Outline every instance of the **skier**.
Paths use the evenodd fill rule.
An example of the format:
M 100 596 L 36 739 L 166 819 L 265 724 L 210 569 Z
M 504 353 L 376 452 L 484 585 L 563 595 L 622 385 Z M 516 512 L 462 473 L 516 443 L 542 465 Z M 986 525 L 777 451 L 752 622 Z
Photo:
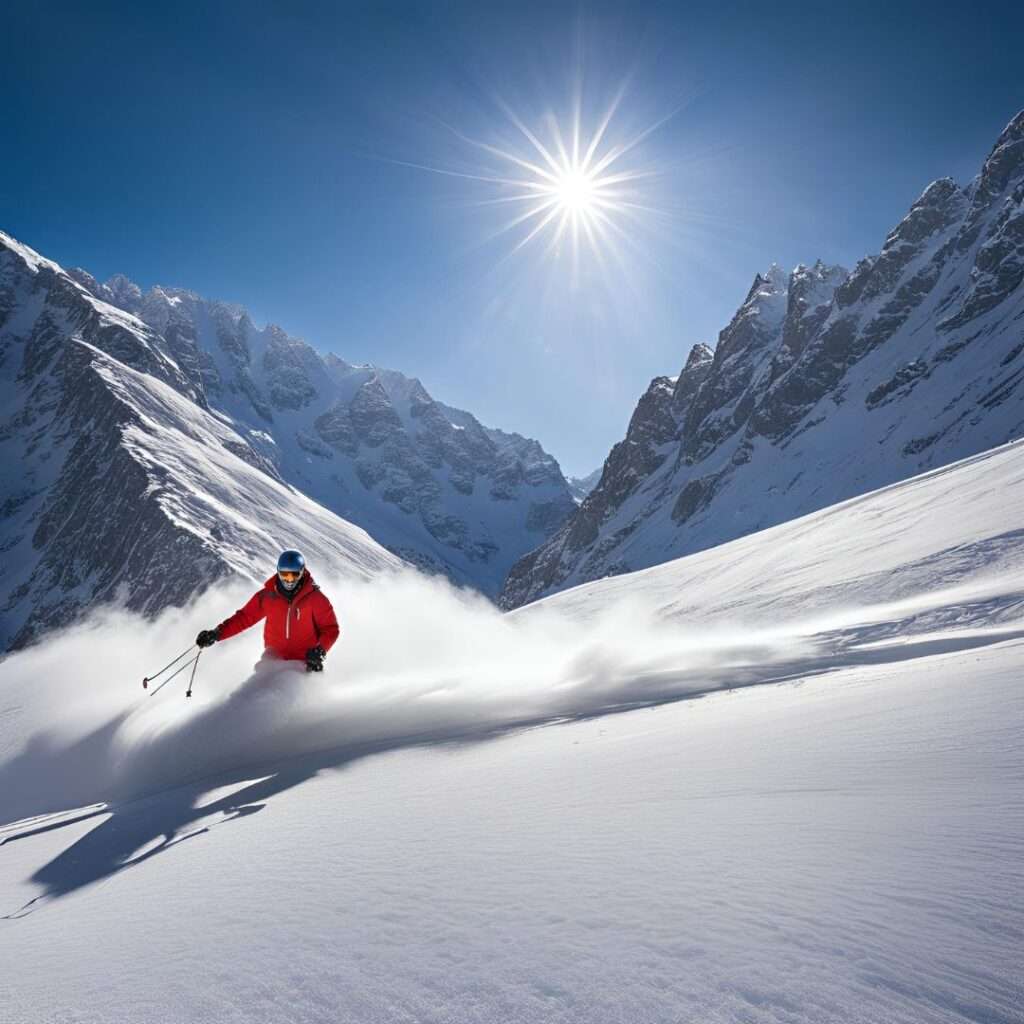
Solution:
M 235 635 L 264 619 L 264 642 L 266 651 L 281 659 L 305 662 L 307 671 L 322 671 L 324 658 L 339 636 L 339 628 L 332 605 L 316 584 L 306 567 L 302 554 L 295 550 L 286 550 L 279 557 L 276 574 L 240 609 L 213 629 L 200 631 L 196 640 L 198 647 L 204 648 Z

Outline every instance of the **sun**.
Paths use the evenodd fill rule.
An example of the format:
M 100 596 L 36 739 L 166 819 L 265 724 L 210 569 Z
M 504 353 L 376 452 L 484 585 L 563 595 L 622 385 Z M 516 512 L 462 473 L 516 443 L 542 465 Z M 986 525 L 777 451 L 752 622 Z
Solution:
M 636 238 L 645 216 L 659 213 L 645 189 L 658 170 L 637 164 L 638 146 L 674 114 L 668 114 L 629 137 L 617 129 L 614 121 L 625 94 L 625 84 L 618 89 L 607 108 L 588 125 L 582 114 L 582 89 L 576 89 L 567 116 L 560 118 L 550 111 L 532 125 L 501 100 L 497 101 L 506 123 L 496 122 L 493 142 L 470 137 L 448 123 L 444 126 L 483 157 L 474 171 L 467 168 L 458 171 L 416 164 L 410 166 L 479 183 L 491 193 L 488 197 L 471 200 L 472 204 L 508 210 L 509 214 L 489 237 L 507 236 L 514 241 L 504 260 L 526 248 L 542 247 L 543 255 L 559 258 L 568 255 L 577 271 L 586 252 L 603 265 L 608 254 L 621 264 L 623 248 L 638 248 Z
M 643 194 L 642 180 L 653 176 L 653 171 L 630 165 L 629 157 L 636 146 L 659 125 L 655 124 L 632 138 L 615 140 L 612 122 L 621 93 L 589 134 L 585 132 L 578 103 L 564 126 L 550 113 L 535 131 L 507 107 L 504 112 L 528 146 L 510 147 L 474 142 L 498 162 L 495 174 L 475 176 L 496 186 L 501 194 L 484 202 L 509 205 L 516 211 L 497 232 L 518 234 L 512 253 L 546 239 L 545 254 L 557 257 L 568 252 L 577 271 L 584 251 L 588 251 L 602 262 L 607 251 L 622 259 L 616 248 L 631 243 L 638 213 L 652 211 Z
M 599 201 L 600 185 L 594 177 L 578 169 L 569 167 L 565 169 L 550 188 L 560 209 L 574 215 L 591 215 L 598 205 Z

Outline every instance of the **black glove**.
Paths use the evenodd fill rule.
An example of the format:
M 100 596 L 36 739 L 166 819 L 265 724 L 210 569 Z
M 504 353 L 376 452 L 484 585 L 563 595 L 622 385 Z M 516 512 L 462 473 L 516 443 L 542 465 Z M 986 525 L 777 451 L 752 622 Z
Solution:
M 318 646 L 308 649 L 306 653 L 306 667 L 308 672 L 321 672 L 323 669 L 323 661 L 326 656 L 326 652 L 319 644 Z
M 204 630 L 200 631 L 196 639 L 196 644 L 201 648 L 205 648 L 211 646 L 220 639 L 219 632 L 219 627 L 211 630 Z

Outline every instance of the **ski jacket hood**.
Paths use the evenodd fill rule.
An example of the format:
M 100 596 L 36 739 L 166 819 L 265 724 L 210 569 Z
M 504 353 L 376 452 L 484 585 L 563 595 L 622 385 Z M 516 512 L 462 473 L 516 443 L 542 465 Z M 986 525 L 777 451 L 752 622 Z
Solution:
M 332 605 L 307 570 L 295 591 L 289 595 L 278 588 L 276 573 L 268 579 L 261 589 L 240 609 L 218 626 L 221 641 L 233 636 L 264 619 L 264 643 L 267 650 L 286 660 L 305 660 L 306 651 L 319 645 L 328 652 L 338 638 L 340 631 Z

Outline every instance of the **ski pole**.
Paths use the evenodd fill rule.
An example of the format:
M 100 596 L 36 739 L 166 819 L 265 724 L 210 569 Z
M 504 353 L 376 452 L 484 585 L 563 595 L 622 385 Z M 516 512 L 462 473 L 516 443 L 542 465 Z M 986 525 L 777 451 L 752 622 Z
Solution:
M 192 663 L 192 671 L 190 676 L 188 688 L 186 692 L 186 698 L 190 698 L 192 695 L 192 691 L 193 681 L 195 676 L 199 658 L 202 652 L 201 648 L 199 652 L 195 657 L 194 661 Z
M 149 682 L 153 681 L 192 651 L 196 644 L 192 645 L 176 657 L 159 671 L 150 676 L 143 677 L 142 685 L 144 689 L 148 689 Z
M 198 654 L 191 659 L 185 662 L 162 682 L 160 685 L 150 692 L 150 696 L 155 696 L 165 686 L 175 678 L 182 672 L 191 666 L 194 666 L 198 660 L 199 656 Z

